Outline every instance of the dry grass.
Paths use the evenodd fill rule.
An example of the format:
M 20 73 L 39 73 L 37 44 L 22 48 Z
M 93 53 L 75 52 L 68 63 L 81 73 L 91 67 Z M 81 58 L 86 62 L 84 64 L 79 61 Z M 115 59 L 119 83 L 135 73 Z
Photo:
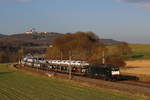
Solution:
M 127 73 L 133 75 L 134 75 L 140 78 L 140 80 L 143 80 L 150 81 L 150 60 L 138 60 L 134 61 L 128 61 L 126 62 L 127 64 L 126 68 L 121 69 L 122 74 L 123 73 Z
M 124 70 L 126 72 L 138 74 L 145 74 L 143 75 L 147 74 L 145 75 L 150 75 L 150 60 L 137 60 L 135 61 L 128 61 L 126 62 L 128 67 L 126 68 L 128 69 Z
M 150 60 L 137 60 L 135 61 L 129 61 L 125 62 L 127 63 L 127 66 L 133 66 L 146 67 L 150 67 Z

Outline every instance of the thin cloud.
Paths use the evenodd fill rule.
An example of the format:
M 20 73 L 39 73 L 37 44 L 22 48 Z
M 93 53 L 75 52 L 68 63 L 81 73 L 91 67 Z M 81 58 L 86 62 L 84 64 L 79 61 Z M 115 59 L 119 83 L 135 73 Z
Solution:
M 146 10 L 150 10 L 150 0 L 116 0 L 114 1 L 121 2 L 131 3 L 135 4 L 136 8 L 141 8 Z
M 141 8 L 146 10 L 150 10 L 150 3 L 146 4 L 142 4 L 137 6 L 137 8 Z
M 150 2 L 150 0 L 117 0 L 115 1 L 122 2 L 135 3 L 146 3 Z

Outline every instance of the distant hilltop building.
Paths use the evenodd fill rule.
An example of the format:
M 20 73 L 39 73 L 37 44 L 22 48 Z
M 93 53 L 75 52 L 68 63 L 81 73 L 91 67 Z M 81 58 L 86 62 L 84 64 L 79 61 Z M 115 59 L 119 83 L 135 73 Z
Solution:
M 25 32 L 27 34 L 32 34 L 33 32 L 33 30 L 32 29 Z
M 36 29 L 34 28 L 32 29 L 31 29 L 25 32 L 25 34 L 36 34 L 40 33 L 39 34 L 43 33 L 47 34 L 49 32 L 40 32 L 36 31 Z

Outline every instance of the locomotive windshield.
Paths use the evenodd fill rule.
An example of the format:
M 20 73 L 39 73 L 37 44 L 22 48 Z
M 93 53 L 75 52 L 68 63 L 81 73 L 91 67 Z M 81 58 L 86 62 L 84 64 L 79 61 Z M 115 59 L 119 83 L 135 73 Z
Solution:
M 119 68 L 117 67 L 112 67 L 111 70 L 114 71 L 119 71 Z

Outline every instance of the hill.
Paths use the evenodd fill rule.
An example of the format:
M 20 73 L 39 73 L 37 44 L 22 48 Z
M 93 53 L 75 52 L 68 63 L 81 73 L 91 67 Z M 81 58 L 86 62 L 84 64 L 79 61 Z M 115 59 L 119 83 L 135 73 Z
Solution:
M 13 51 L 17 51 L 19 48 L 24 47 L 35 47 L 44 46 L 48 46 L 53 43 L 51 42 L 56 38 L 62 35 L 64 35 L 59 33 L 49 32 L 51 33 L 43 34 L 45 33 L 37 34 L 23 34 L 25 33 L 19 34 L 15 34 L 11 35 L 1 38 L 0 39 L 0 50 L 3 50 L 8 48 Z
M 43 45 L 41 46 L 46 45 L 48 45 L 52 43 L 52 42 L 55 38 L 60 36 L 64 34 L 49 32 L 51 33 L 44 34 L 40 33 L 42 34 L 22 34 L 24 33 L 20 34 L 16 34 L 10 35 L 6 37 L 1 38 L 0 41 L 1 43 L 5 41 L 6 45 L 7 43 L 11 44 L 15 43 L 15 45 L 28 46 L 39 46 Z
M 1 50 L 5 51 L 9 49 L 9 51 L 16 52 L 21 48 L 26 48 L 26 53 L 44 53 L 49 45 L 51 45 L 54 39 L 63 35 L 62 33 L 50 32 L 45 32 L 47 33 L 42 32 L 38 33 L 34 32 L 36 33 L 28 34 L 23 33 L 19 34 L 15 34 L 6 36 L 2 35 L 0 35 L 1 36 L 0 41 L 0 50 Z M 112 45 L 117 44 L 122 42 L 110 39 L 100 39 L 99 42 L 104 44 L 107 45 Z
M 111 39 L 100 39 L 100 42 L 106 45 L 113 45 L 118 44 L 123 42 Z
M 5 37 L 7 35 L 1 34 L 0 33 L 0 38 Z
M 1 44 L 0 48 L 8 46 L 9 48 L 9 46 L 13 46 L 15 45 L 16 47 L 29 46 L 48 46 L 53 43 L 51 42 L 56 38 L 63 35 L 64 34 L 54 32 L 50 32 L 48 33 L 43 33 L 27 34 L 23 34 L 25 33 L 19 34 L 15 34 L 7 36 L 3 35 L 0 34 L 0 44 Z M 111 45 L 120 43 L 122 42 L 111 39 L 100 39 L 100 43 L 102 43 L 106 45 Z

